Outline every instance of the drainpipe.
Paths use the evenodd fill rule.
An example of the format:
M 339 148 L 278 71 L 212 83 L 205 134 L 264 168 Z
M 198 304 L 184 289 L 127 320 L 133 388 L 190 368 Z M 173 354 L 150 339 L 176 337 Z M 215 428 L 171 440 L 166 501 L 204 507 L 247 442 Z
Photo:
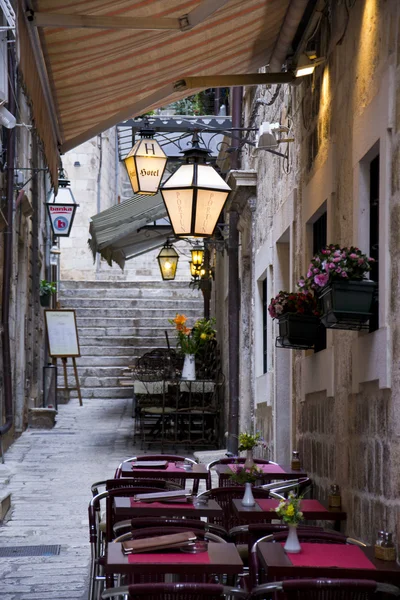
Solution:
M 229 227 L 228 250 L 229 263 L 228 270 L 228 311 L 229 353 L 228 357 L 229 367 L 229 405 L 227 451 L 236 455 L 238 451 L 239 419 L 239 334 L 240 312 L 239 251 L 239 233 L 237 228 L 239 216 L 237 211 L 229 211 Z M 233 87 L 232 92 L 232 127 L 237 128 L 241 127 L 243 87 Z M 239 150 L 235 150 L 231 156 L 231 169 L 240 169 L 240 164 Z M 238 133 L 233 145 L 239 145 L 240 139 L 240 133 Z
M 9 316 L 12 269 L 13 228 L 14 180 L 15 142 L 15 129 L 9 129 L 7 139 L 7 174 L 6 197 L 7 206 L 6 217 L 8 224 L 4 232 L 3 274 L 1 319 L 2 327 L 2 358 L 4 390 L 5 423 L 0 426 L 0 447 L 2 462 L 4 462 L 2 446 L 2 438 L 11 428 L 13 424 L 12 371 L 10 345 Z M 15 94 L 14 49 L 12 45 L 8 43 L 8 110 L 15 115 Z

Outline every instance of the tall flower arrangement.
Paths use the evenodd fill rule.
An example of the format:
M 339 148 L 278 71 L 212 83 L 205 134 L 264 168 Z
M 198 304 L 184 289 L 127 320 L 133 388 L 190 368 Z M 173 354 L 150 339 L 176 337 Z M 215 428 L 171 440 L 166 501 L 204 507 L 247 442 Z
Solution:
M 374 260 L 361 252 L 357 247 L 342 247 L 332 244 L 325 247 L 312 258 L 306 275 L 300 278 L 298 285 L 302 290 L 320 292 L 327 284 L 336 280 L 345 281 L 347 280 L 358 281 L 365 279 L 367 274 L 371 269 L 371 264 Z
M 169 323 L 175 326 L 175 330 L 177 335 L 177 345 L 183 354 L 187 354 L 194 355 L 211 340 L 215 338 L 216 331 L 214 326 L 215 324 L 215 319 L 199 319 L 192 328 L 187 327 L 187 317 L 182 314 L 176 314 L 175 319 L 169 319 Z

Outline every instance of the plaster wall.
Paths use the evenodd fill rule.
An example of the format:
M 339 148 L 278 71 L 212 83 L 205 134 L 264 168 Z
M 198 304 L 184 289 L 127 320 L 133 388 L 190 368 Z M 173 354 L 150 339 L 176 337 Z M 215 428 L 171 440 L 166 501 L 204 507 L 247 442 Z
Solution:
M 282 143 L 277 150 L 290 153 L 284 159 L 246 145 L 242 153 L 242 170 L 257 169 L 257 199 L 254 216 L 254 283 L 255 423 L 269 441 L 274 458 L 283 462 L 291 449 L 299 449 L 303 465 L 315 482 L 317 498 L 326 499 L 330 484 L 337 483 L 341 488 L 344 509 L 348 511 L 347 533 L 371 544 L 382 527 L 394 532 L 398 544 L 400 539 L 400 479 L 398 466 L 400 457 L 400 344 L 397 324 L 400 318 L 400 242 L 398 233 L 400 226 L 400 84 L 400 4 L 396 1 L 361 0 L 350 8 L 348 17 L 343 3 L 332 3 L 319 31 L 321 52 L 327 61 L 297 87 L 281 86 L 276 101 L 267 106 L 277 88 L 246 89 L 244 100 L 244 121 L 246 127 L 258 127 L 263 121 L 287 123 L 295 140 L 289 147 Z M 369 253 L 368 185 L 365 168 L 378 152 L 380 157 L 379 270 L 380 328 L 372 334 L 347 331 L 328 331 L 326 349 L 316 353 L 275 348 L 275 324 L 267 326 L 268 372 L 262 373 L 262 315 L 260 299 L 260 282 L 267 275 L 269 298 L 283 289 L 294 289 L 312 254 L 312 224 L 323 211 L 327 211 L 328 243 L 359 246 L 364 252 Z M 277 444 L 282 432 L 289 437 L 286 447 Z M 279 417 L 282 409 L 289 412 L 289 421 Z

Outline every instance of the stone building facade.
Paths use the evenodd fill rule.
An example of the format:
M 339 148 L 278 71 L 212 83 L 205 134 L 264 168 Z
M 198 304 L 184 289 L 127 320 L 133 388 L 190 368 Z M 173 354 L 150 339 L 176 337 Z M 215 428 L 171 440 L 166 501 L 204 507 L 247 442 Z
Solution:
M 1 126 L 0 221 L 0 296 L 1 312 L 0 333 L 0 437 L 3 453 L 12 442 L 15 436 L 25 429 L 28 422 L 28 409 L 42 406 L 42 369 L 47 359 L 46 355 L 43 310 L 40 305 L 39 289 L 41 280 L 50 278 L 50 241 L 45 204 L 50 187 L 50 180 L 38 137 L 33 126 L 28 100 L 24 94 L 16 62 L 15 40 L 10 33 L 9 52 L 13 65 L 8 64 L 9 85 L 15 85 L 14 92 L 9 90 L 7 107 L 16 118 L 17 126 L 11 130 Z M 9 140 L 13 137 L 15 152 L 11 150 Z M 3 44 L 2 52 L 7 50 Z
M 235 188 L 227 210 L 239 211 L 239 266 L 241 275 L 240 430 L 250 428 L 252 416 L 269 444 L 271 458 L 288 464 L 293 449 L 299 450 L 302 464 L 315 484 L 316 497 L 325 501 L 331 484 L 340 485 L 344 509 L 348 510 L 347 532 L 371 544 L 382 527 L 395 532 L 398 544 L 400 539 L 400 419 L 399 335 L 398 326 L 400 315 L 399 283 L 400 245 L 399 239 L 400 183 L 400 4 L 395 0 L 363 0 L 359 2 L 329 2 L 313 35 L 320 56 L 326 61 L 296 86 L 246 88 L 243 99 L 243 126 L 257 128 L 265 121 L 288 127 L 293 142 L 280 144 L 276 150 L 286 155 L 285 159 L 244 144 L 241 157 L 241 170 L 229 174 Z M 364 253 L 378 252 L 379 314 L 374 332 L 328 330 L 319 352 L 275 348 L 277 326 L 267 314 L 267 304 L 281 289 L 295 292 L 297 279 L 306 272 L 318 235 L 326 238 L 324 242 L 358 246 Z M 218 258 L 216 304 L 226 324 L 227 254 Z M 326 231 L 318 227 L 325 220 Z

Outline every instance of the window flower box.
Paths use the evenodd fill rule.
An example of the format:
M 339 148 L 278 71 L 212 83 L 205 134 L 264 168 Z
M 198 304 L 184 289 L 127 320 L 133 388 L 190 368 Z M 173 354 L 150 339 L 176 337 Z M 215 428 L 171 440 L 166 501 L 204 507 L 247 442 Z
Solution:
M 375 300 L 378 287 L 376 283 L 365 279 L 366 280 L 340 281 L 333 281 L 322 289 L 319 296 L 323 313 L 321 319 L 326 328 L 354 330 L 360 330 L 366 327 L 367 322 L 372 315 L 372 308 Z
M 320 318 L 312 315 L 306 315 L 295 313 L 286 313 L 277 319 L 278 321 L 279 335 L 275 342 L 277 347 L 293 349 L 308 349 L 313 348 L 318 332 L 320 324 Z

